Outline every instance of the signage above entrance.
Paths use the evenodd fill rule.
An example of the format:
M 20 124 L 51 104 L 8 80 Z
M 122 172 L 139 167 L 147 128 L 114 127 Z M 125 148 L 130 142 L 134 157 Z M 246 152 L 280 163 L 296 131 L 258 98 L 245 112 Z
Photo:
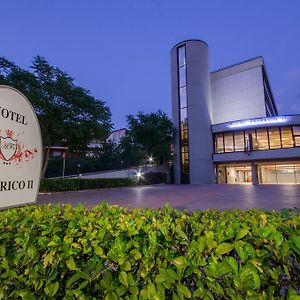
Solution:
M 282 116 L 279 116 L 277 117 L 271 117 L 255 119 L 251 119 L 239 121 L 231 122 L 229 125 L 230 128 L 239 128 L 263 125 L 269 124 L 268 125 L 274 124 L 283 123 L 288 122 L 287 117 Z
M 40 128 L 36 115 L 30 103 L 25 96 L 15 89 L 10 87 L 0 85 L 0 208 L 4 208 L 12 206 L 16 206 L 35 202 L 38 192 L 41 173 L 42 157 L 42 142 Z

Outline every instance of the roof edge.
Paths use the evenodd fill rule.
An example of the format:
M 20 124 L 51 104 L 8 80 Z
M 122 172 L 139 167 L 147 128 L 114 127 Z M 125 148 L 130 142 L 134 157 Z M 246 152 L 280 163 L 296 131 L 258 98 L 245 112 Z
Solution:
M 233 64 L 226 67 L 221 68 L 210 72 L 212 75 L 212 73 L 216 73 L 224 70 L 227 69 L 240 65 L 241 65 L 248 62 L 261 58 L 263 60 L 263 64 L 264 62 L 263 56 L 259 55 L 261 56 L 257 56 L 253 58 L 242 61 L 238 63 Z
M 199 42 L 204 43 L 208 48 L 208 44 L 204 41 L 199 39 L 186 39 L 188 40 L 184 40 L 178 43 L 174 46 L 171 48 L 170 52 L 172 52 L 172 50 L 176 48 L 181 44 L 188 42 L 196 41 Z

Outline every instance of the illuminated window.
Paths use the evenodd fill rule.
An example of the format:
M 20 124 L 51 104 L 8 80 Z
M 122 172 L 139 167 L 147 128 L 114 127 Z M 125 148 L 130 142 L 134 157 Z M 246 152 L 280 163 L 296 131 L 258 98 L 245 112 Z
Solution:
M 269 137 L 270 149 L 276 149 L 281 148 L 280 132 L 278 127 L 274 128 L 269 128 Z
M 181 183 L 189 183 L 189 154 L 188 131 L 188 118 L 187 105 L 186 80 L 186 59 L 185 46 L 178 48 L 177 58 L 178 60 L 178 72 L 179 100 L 180 116 L 179 114 L 180 132 L 180 146 L 181 174 Z
M 234 139 L 235 151 L 244 151 L 245 149 L 244 132 L 235 132 L 234 135 Z
M 260 150 L 264 150 L 269 149 L 268 136 L 266 127 L 262 129 L 257 129 L 256 133 L 257 141 L 257 149 Z
M 231 132 L 229 133 L 224 133 L 224 140 L 225 148 L 225 152 L 233 152 L 234 150 L 233 137 L 233 133 Z
M 294 146 L 293 138 L 292 133 L 292 131 L 290 127 L 282 127 L 281 130 L 281 135 L 282 147 L 285 148 L 290 148 Z
M 300 126 L 293 126 L 293 135 L 294 133 L 295 146 L 300 146 Z
M 220 134 L 216 134 L 215 137 L 215 153 L 222 153 L 224 152 L 224 148 L 223 135 L 221 132 Z

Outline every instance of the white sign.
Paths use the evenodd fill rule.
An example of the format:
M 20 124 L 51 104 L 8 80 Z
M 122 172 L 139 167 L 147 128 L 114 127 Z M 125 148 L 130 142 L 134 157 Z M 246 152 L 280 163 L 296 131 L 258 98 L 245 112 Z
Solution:
M 41 173 L 42 159 L 42 143 L 40 127 L 34 111 L 30 103 L 25 96 L 15 89 L 10 87 L 0 85 L 0 208 L 4 208 L 12 206 L 16 206 L 35 202 L 38 192 Z
M 246 127 L 260 125 L 271 124 L 284 123 L 288 120 L 287 119 L 286 117 L 270 117 L 268 118 L 252 119 L 240 121 L 238 121 L 230 123 L 229 127 L 232 128 Z

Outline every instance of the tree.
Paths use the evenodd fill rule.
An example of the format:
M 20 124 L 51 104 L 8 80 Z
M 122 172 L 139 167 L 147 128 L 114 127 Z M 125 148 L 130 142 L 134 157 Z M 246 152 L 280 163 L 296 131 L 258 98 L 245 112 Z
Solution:
M 70 150 L 85 150 L 89 142 L 94 139 L 101 140 L 105 140 L 112 128 L 110 111 L 104 101 L 94 98 L 89 91 L 79 86 L 76 86 L 73 78 L 58 68 L 52 66 L 43 58 L 39 56 L 34 58 L 31 68 L 32 72 L 23 69 L 4 58 L 0 58 L 0 84 L 12 86 L 21 91 L 31 102 L 37 114 L 41 127 L 44 146 L 48 147 L 65 142 Z
M 174 140 L 175 134 L 175 129 L 172 122 L 165 113 L 160 110 L 156 112 L 145 114 L 142 112 L 138 112 L 137 116 L 129 115 L 127 117 L 128 128 L 127 141 L 130 141 L 131 145 L 143 153 L 145 158 L 148 156 L 152 156 L 155 160 L 157 164 L 165 164 L 165 162 L 172 159 L 171 145 Z
M 30 67 L 32 71 L 24 70 L 8 60 L 0 56 L 0 84 L 6 85 L 14 87 L 23 93 L 29 100 L 34 108 L 40 123 L 43 138 L 44 154 L 44 162 L 43 175 L 45 172 L 48 161 L 49 147 L 63 143 L 67 145 L 70 150 L 77 150 L 82 151 L 86 150 L 88 143 L 94 139 L 102 141 L 106 139 L 112 127 L 110 109 L 106 106 L 104 101 L 94 98 L 89 91 L 79 86 L 76 86 L 72 77 L 58 68 L 50 65 L 44 58 L 37 56 Z

